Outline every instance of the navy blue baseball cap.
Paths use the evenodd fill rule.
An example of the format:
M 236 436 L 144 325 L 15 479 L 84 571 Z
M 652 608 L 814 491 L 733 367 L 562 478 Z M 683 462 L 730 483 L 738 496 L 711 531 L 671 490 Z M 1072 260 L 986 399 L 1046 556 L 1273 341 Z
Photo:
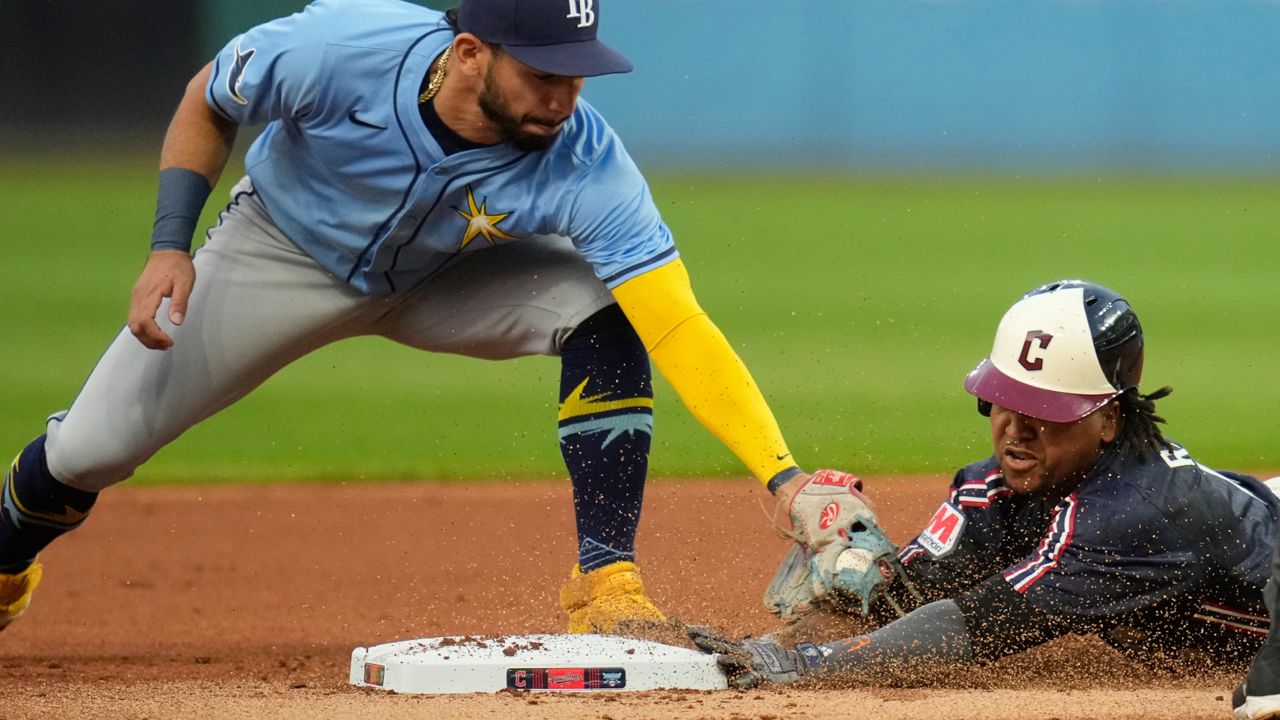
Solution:
M 600 11 L 600 0 L 462 0 L 458 12 L 458 31 L 469 33 L 488 43 L 500 45 L 509 54 L 522 63 L 542 72 L 569 77 L 587 77 L 629 72 L 633 69 L 631 63 L 617 51 L 597 39 Z

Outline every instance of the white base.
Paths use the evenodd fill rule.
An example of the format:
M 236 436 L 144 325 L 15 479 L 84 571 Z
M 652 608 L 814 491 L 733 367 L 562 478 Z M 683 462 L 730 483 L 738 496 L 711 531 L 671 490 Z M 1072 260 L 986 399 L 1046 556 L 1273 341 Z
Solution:
M 404 693 L 450 694 L 455 693 L 495 692 L 503 689 L 565 691 L 636 691 L 668 688 L 691 689 L 726 689 L 728 684 L 716 665 L 714 656 L 694 650 L 625 637 L 598 635 L 541 635 L 427 638 L 356 648 L 352 654 L 350 682 L 354 685 Z

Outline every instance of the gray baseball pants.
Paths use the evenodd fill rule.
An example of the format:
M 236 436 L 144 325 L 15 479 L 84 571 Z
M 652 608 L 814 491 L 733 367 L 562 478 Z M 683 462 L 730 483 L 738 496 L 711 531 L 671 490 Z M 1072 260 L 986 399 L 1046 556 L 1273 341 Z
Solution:
M 168 351 L 147 350 L 125 327 L 100 359 L 70 409 L 49 419 L 46 452 L 51 473 L 68 486 L 95 493 L 130 476 L 138 466 L 189 428 L 240 399 L 280 369 L 313 350 L 342 339 L 367 335 L 381 336 L 418 349 L 496 360 L 536 354 L 557 355 L 564 339 L 584 320 L 615 301 L 566 237 L 536 238 L 460 254 L 418 287 L 394 295 L 362 295 L 314 261 L 276 228 L 246 177 L 233 189 L 233 202 L 194 259 L 197 277 L 184 323 L 175 327 L 167 321 L 167 300 L 157 319 L 175 343 Z

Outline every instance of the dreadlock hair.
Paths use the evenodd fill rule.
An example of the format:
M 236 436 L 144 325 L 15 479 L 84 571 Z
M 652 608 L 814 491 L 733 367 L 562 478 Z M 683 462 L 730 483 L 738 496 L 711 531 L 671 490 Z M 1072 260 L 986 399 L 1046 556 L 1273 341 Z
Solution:
M 1165 386 L 1149 394 L 1142 395 L 1136 387 L 1126 390 L 1116 398 L 1120 413 L 1120 439 L 1129 443 L 1136 451 L 1139 462 L 1146 463 L 1148 450 L 1155 453 L 1174 450 L 1173 444 L 1165 438 L 1157 424 L 1167 423 L 1164 418 L 1156 414 L 1155 401 L 1166 397 L 1172 393 L 1172 387 Z

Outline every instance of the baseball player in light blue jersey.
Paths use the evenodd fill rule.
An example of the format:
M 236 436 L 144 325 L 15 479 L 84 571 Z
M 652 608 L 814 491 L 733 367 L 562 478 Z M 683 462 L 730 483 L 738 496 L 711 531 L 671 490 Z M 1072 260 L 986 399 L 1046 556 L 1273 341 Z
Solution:
M 42 573 L 38 551 L 85 519 L 101 490 L 128 477 L 159 449 L 311 350 L 350 336 L 377 335 L 420 349 L 494 359 L 545 353 L 563 358 L 558 416 L 560 445 L 573 485 L 580 555 L 560 596 L 572 631 L 611 631 L 626 621 L 663 621 L 665 615 L 648 599 L 633 560 L 653 422 L 650 357 L 693 413 L 778 495 L 784 526 L 803 526 L 826 505 L 815 490 L 850 480 L 830 470 L 819 485 L 796 465 L 769 408 L 744 365 L 695 300 L 687 274 L 641 174 L 606 121 L 579 96 L 585 77 L 630 71 L 627 60 L 597 39 L 600 0 L 466 0 L 448 15 L 397 0 L 318 0 L 297 14 L 263 24 L 233 38 L 189 84 L 164 141 L 151 255 L 134 289 L 128 323 L 95 367 L 70 409 L 51 418 L 44 433 L 19 453 L 6 475 L 0 514 L 0 628 L 25 611 Z M 238 126 L 266 124 L 246 156 L 247 174 L 194 258 L 189 251 L 197 217 L 228 160 Z

